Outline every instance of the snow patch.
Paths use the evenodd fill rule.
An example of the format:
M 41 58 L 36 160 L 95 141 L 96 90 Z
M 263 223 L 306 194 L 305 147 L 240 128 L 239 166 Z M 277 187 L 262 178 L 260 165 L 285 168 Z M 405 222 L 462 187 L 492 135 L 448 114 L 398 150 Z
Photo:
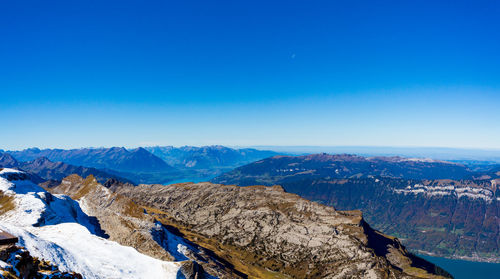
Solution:
M 466 186 L 445 185 L 443 186 L 427 186 L 420 184 L 416 184 L 413 186 L 408 186 L 403 189 L 393 189 L 394 192 L 400 194 L 412 194 L 416 195 L 420 194 L 424 194 L 427 196 L 453 196 L 458 198 L 465 197 L 472 199 L 481 199 L 487 202 L 487 203 L 491 203 L 494 199 L 493 200 L 494 193 L 489 189 L 476 187 Z

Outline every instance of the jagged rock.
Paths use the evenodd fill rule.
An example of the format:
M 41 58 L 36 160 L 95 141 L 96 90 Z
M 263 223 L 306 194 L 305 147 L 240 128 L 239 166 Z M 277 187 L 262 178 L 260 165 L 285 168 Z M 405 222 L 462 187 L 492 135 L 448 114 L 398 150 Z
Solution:
M 204 275 L 204 271 L 202 266 L 197 263 L 193 261 L 185 261 L 181 266 L 180 271 L 185 279 L 201 279 L 206 278 Z
M 130 187 L 135 185 L 132 184 L 127 182 L 123 182 L 117 179 L 113 178 L 109 179 L 105 182 L 102 185 L 114 192 L 116 189 L 126 187 Z
M 37 278 L 66 279 L 80 279 L 84 278 L 80 274 L 72 272 L 61 272 L 57 267 L 47 262 L 31 256 L 28 251 L 23 248 L 15 245 L 0 245 L 0 276 L 3 278 L 21 278 L 26 279 Z

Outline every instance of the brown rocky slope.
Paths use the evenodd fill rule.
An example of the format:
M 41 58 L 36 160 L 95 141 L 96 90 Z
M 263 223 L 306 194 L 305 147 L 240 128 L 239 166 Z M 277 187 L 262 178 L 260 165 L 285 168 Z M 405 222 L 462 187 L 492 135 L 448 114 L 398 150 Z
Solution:
M 333 208 L 303 199 L 296 195 L 287 193 L 279 186 L 270 187 L 258 186 L 243 187 L 206 183 L 186 183 L 167 186 L 159 185 L 111 185 L 103 186 L 90 177 L 86 179 L 76 176 L 70 176 L 50 191 L 69 195 L 81 203 L 87 214 L 97 217 L 103 230 L 114 240 L 122 244 L 131 246 L 146 254 L 162 259 L 186 260 L 185 275 L 201 278 L 210 275 L 222 278 L 442 278 L 449 275 L 438 267 L 407 252 L 397 239 L 386 236 L 370 228 L 359 211 L 337 211 Z M 167 244 L 173 242 L 182 244 L 188 248 L 178 252 Z M 158 225 L 163 233 L 158 237 Z
M 164 226 L 152 216 L 145 213 L 145 209 L 134 202 L 129 198 L 111 191 L 117 187 L 124 187 L 132 184 L 123 184 L 116 180 L 110 180 L 106 187 L 96 181 L 93 176 L 89 176 L 85 179 L 77 175 L 71 175 L 62 180 L 61 184 L 47 189 L 54 194 L 64 194 L 79 202 L 85 213 L 96 218 L 106 237 L 123 245 L 130 246 L 142 253 L 161 260 L 174 261 L 183 261 L 181 271 L 186 278 L 203 278 L 210 275 L 222 278 L 232 278 L 233 270 L 215 257 L 211 256 L 211 252 L 183 238 L 172 233 L 170 228 Z M 182 252 L 178 252 L 180 244 Z
M 296 195 L 284 192 L 280 186 L 269 187 L 259 186 L 241 187 L 207 183 L 167 185 L 146 185 L 119 188 L 118 192 L 147 208 L 150 213 L 164 223 L 175 227 L 187 238 L 210 249 L 233 265 L 238 271 L 251 277 L 300 278 L 440 278 L 439 274 L 449 276 L 446 272 L 430 263 L 416 257 L 407 252 L 397 239 L 386 236 L 370 228 L 359 211 L 344 212 L 303 199 Z

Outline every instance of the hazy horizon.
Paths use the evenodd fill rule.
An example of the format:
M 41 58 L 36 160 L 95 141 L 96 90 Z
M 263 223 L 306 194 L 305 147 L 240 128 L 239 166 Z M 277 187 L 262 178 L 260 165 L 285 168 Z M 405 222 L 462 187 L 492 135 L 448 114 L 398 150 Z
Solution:
M 236 149 L 251 148 L 259 150 L 266 150 L 284 154 L 297 155 L 313 154 L 317 153 L 340 154 L 354 154 L 364 156 L 397 156 L 421 158 L 430 158 L 440 160 L 466 160 L 489 161 L 500 162 L 500 149 L 485 149 L 463 148 L 433 147 L 413 147 L 391 146 L 268 146 L 264 145 L 260 146 L 231 146 L 217 145 Z M 42 148 L 34 146 L 16 150 L 8 150 L 0 148 L 0 150 L 9 151 L 19 151 L 31 148 L 48 149 L 95 149 L 117 147 L 123 147 L 129 150 L 141 147 L 146 148 L 155 146 L 146 146 L 111 146 L 64 148 L 52 147 L 54 148 Z M 191 145 L 185 145 L 179 146 L 165 145 L 165 146 L 178 148 L 183 147 L 194 147 Z M 206 146 L 193 146 L 195 147 L 204 147 Z
M 217 146 L 221 146 L 235 149 L 254 148 L 252 149 L 275 148 L 293 148 L 291 149 L 300 148 L 362 148 L 385 149 L 387 148 L 392 149 L 429 149 L 452 150 L 471 150 L 494 151 L 500 151 L 500 148 L 486 148 L 464 147 L 429 146 L 399 146 L 395 145 L 391 146 L 387 145 L 379 145 L 381 146 L 373 145 L 268 145 L 264 144 L 260 145 L 235 145 L 213 144 L 202 144 L 198 145 L 184 144 L 179 145 L 165 144 L 144 144 L 142 145 L 133 145 L 129 146 L 125 145 L 124 146 L 116 145 L 88 146 L 75 146 L 63 147 L 54 145 L 52 146 L 39 146 L 35 145 L 31 146 L 27 146 L 15 149 L 4 148 L 0 145 L 0 150 L 17 151 L 34 148 L 43 149 L 83 149 L 87 148 L 91 149 L 104 148 L 123 147 L 127 149 L 133 149 L 143 147 L 173 147 L 177 148 L 184 147 L 198 147 Z

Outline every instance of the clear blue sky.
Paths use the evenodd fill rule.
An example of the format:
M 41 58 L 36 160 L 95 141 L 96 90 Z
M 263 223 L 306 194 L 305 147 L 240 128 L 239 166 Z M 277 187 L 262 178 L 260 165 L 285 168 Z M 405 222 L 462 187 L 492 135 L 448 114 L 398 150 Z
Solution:
M 153 145 L 344 145 L 423 146 L 500 148 L 500 1 L 140 1 L 0 1 L 0 149 L 17 149 L 34 146 L 45 147 L 126 146 Z

